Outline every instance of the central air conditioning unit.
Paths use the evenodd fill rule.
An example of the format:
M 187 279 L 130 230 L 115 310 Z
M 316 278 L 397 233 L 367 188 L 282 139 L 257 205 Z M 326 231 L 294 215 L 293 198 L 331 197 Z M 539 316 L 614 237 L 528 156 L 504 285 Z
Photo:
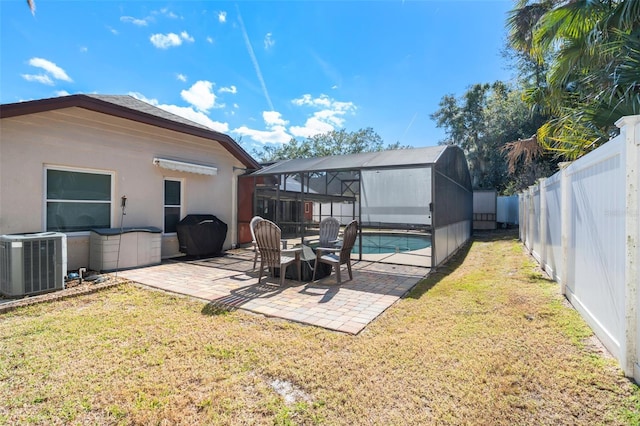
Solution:
M 10 297 L 30 295 L 63 289 L 67 263 L 66 235 L 62 233 L 50 232 L 16 235 L 0 235 L 0 293 Z

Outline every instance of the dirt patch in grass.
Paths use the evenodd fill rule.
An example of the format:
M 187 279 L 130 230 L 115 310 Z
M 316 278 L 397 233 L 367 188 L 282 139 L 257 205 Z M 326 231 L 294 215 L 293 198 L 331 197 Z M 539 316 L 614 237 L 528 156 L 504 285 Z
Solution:
M 0 316 L 0 424 L 376 424 L 499 424 L 617 425 L 636 424 L 640 418 L 638 388 L 623 377 L 615 362 L 594 345 L 593 334 L 574 310 L 566 306 L 555 285 L 540 273 L 511 232 L 482 234 L 446 266 L 437 271 L 356 336 L 235 311 L 206 312 L 205 304 L 124 284 L 96 293 L 50 303 L 19 308 Z

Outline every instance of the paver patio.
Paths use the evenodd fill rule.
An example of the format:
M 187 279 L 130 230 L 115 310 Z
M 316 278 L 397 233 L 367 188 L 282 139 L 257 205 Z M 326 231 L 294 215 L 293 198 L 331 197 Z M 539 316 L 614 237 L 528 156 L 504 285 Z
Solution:
M 246 249 L 228 250 L 224 256 L 197 260 L 168 260 L 159 265 L 118 272 L 118 276 L 143 285 L 208 301 L 212 306 L 228 309 L 241 309 L 257 313 L 353 334 L 357 334 L 429 273 L 429 268 L 362 261 L 353 261 L 353 280 L 348 281 L 348 274 L 344 270 L 342 284 L 337 286 L 335 273 L 317 281 L 307 283 L 286 279 L 284 288 L 279 287 L 277 278 L 263 277 L 261 284 L 257 283 L 258 267 L 253 271 L 253 252 Z

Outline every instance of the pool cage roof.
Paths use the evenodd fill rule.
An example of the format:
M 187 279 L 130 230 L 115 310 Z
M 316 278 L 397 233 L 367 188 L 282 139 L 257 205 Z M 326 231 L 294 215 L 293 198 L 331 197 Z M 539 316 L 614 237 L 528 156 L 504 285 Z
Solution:
M 343 225 L 354 219 L 361 225 L 380 228 L 413 229 L 429 233 L 436 225 L 445 225 L 471 215 L 472 204 L 467 200 L 471 195 L 471 184 L 464 154 L 460 148 L 447 145 L 313 158 L 283 160 L 268 165 L 245 176 L 254 178 L 253 214 L 265 216 L 265 209 L 270 209 L 267 216 L 281 227 L 287 238 L 300 237 L 303 244 L 307 235 L 316 231 L 318 222 L 326 216 L 338 216 Z M 449 196 L 436 196 L 438 186 L 446 188 Z M 436 215 L 433 208 L 437 197 L 443 213 Z M 311 216 L 306 209 L 305 203 L 315 205 Z M 404 214 L 417 218 L 413 220 L 397 220 Z M 377 199 L 375 207 L 367 204 L 370 199 Z M 463 192 L 465 200 L 458 202 L 458 194 Z M 398 199 L 398 194 L 407 192 L 403 199 Z M 415 202 L 416 197 L 420 199 L 418 206 Z
M 258 170 L 251 175 L 256 176 L 261 176 L 283 174 L 294 174 L 307 172 L 358 170 L 370 168 L 387 168 L 431 165 L 435 163 L 448 146 L 442 145 L 433 147 L 392 150 L 311 158 L 282 160 Z

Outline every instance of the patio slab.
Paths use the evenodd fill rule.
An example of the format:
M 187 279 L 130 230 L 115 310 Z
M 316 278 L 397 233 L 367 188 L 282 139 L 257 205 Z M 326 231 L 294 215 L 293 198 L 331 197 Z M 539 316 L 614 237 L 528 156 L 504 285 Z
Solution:
M 279 278 L 263 277 L 261 284 L 257 283 L 258 268 L 252 270 L 254 253 L 246 249 L 229 250 L 222 257 L 194 260 L 169 260 L 160 265 L 117 272 L 119 276 L 143 285 L 208 301 L 211 305 L 226 309 L 239 309 L 352 334 L 358 333 L 396 301 L 404 295 L 429 273 L 429 269 L 424 267 L 357 261 L 352 262 L 354 280 L 343 281 L 349 277 L 345 269 L 342 274 L 343 283 L 337 286 L 335 274 L 310 283 L 286 280 L 284 288 L 279 286 Z

